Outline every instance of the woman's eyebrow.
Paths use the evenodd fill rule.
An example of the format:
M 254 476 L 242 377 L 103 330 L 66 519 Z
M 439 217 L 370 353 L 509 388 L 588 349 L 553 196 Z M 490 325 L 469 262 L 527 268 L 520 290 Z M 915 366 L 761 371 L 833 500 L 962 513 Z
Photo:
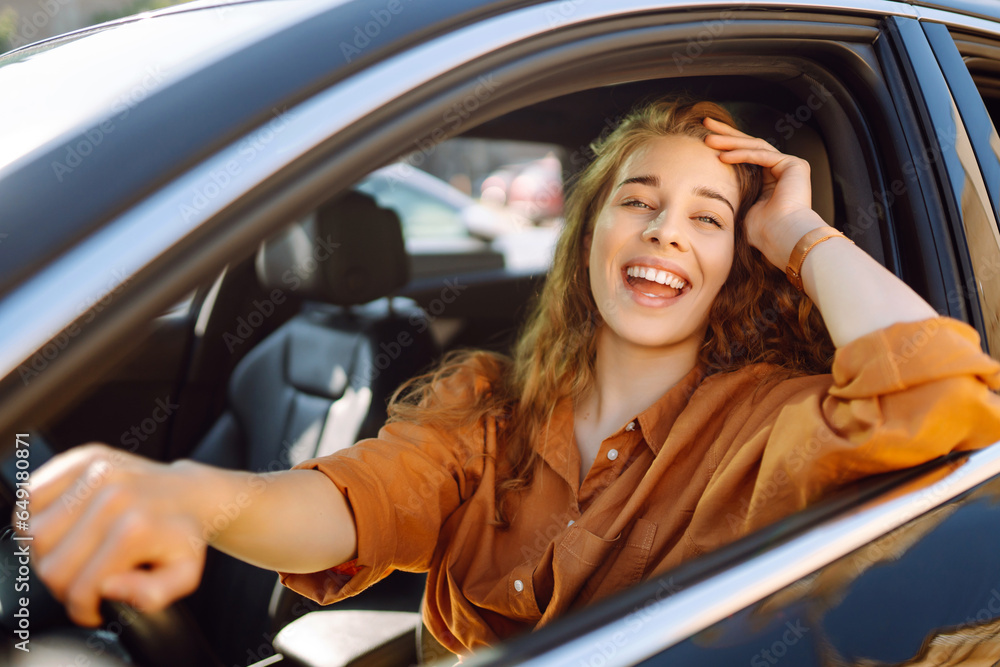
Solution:
M 616 189 L 620 188 L 628 184 L 636 183 L 637 184 L 653 187 L 658 187 L 660 184 L 660 180 L 658 176 L 652 175 L 641 175 L 627 178 L 618 185 Z
M 706 186 L 699 186 L 693 189 L 695 196 L 714 199 L 726 204 L 735 216 L 735 208 L 731 202 L 724 196 L 720 193 Z M 616 189 L 619 189 L 624 186 L 632 183 L 653 187 L 659 187 L 660 183 L 659 177 L 655 175 L 640 175 L 627 178 L 620 183 Z
M 718 200 L 726 204 L 735 216 L 735 209 L 732 203 L 720 193 L 705 186 L 700 186 L 695 188 L 693 192 L 696 196 Z

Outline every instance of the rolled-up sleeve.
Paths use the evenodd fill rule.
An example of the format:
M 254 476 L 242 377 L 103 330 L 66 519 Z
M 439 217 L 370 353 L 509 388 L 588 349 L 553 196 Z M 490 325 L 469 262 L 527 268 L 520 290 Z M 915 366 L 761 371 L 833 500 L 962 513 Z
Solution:
M 282 584 L 322 604 L 328 604 L 360 592 L 396 569 L 419 572 L 429 568 L 442 526 L 451 514 L 474 493 L 484 466 L 482 423 L 462 429 L 446 430 L 404 422 L 393 422 L 384 426 L 376 438 L 361 441 L 332 455 L 304 462 L 295 468 L 315 469 L 324 473 L 346 498 L 353 513 L 357 536 L 357 559 L 346 564 L 323 572 L 307 574 L 280 573 Z M 452 378 L 443 386 L 436 387 L 436 395 L 450 401 L 472 400 L 473 382 L 462 378 Z
M 981 351 L 977 332 L 964 323 L 948 318 L 935 318 L 918 322 L 900 323 L 864 336 L 837 350 L 825 387 L 814 378 L 786 381 L 802 389 L 787 395 L 769 432 L 752 495 L 749 528 L 759 527 L 786 513 L 802 508 L 838 487 L 866 476 L 915 466 L 952 452 L 978 449 L 1000 440 L 1000 397 L 995 392 L 1000 386 L 1000 364 Z

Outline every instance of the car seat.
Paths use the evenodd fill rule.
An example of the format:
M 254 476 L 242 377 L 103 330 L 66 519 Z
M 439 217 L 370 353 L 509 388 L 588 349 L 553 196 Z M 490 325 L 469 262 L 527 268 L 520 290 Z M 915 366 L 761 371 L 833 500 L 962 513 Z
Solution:
M 227 408 L 194 450 L 191 459 L 218 466 L 260 472 L 283 470 L 312 457 L 330 454 L 363 438 L 375 436 L 386 419 L 386 401 L 401 383 L 427 369 L 438 354 L 424 312 L 411 300 L 387 297 L 409 280 L 409 268 L 398 215 L 380 207 L 368 196 L 351 190 L 263 244 L 256 257 L 257 277 L 274 303 L 297 297 L 303 300 L 302 310 L 248 353 L 233 370 L 228 386 Z M 269 617 L 269 602 L 276 587 L 277 575 L 210 549 L 202 585 L 189 602 L 202 628 L 226 664 L 246 664 L 266 657 L 277 626 L 318 606 L 300 597 L 294 606 L 284 594 L 277 625 Z M 424 576 L 398 572 L 364 593 L 340 604 L 360 608 L 416 611 L 423 591 Z M 224 508 L 220 508 L 219 529 L 229 520 Z

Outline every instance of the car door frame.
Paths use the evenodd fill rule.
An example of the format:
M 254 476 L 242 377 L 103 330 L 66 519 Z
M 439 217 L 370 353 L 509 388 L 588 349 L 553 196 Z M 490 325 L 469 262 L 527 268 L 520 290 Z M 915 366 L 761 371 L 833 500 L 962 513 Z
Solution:
M 317 95 L 298 106 L 289 122 L 287 142 L 302 147 L 294 162 L 287 155 L 267 155 L 235 189 L 211 201 L 195 220 L 179 221 L 175 212 L 240 148 L 237 141 L 176 179 L 155 196 L 121 215 L 88 243 L 87 250 L 58 259 L 43 273 L 23 283 L 0 304 L 0 323 L 16 321 L 43 282 L 79 275 L 93 260 L 110 252 L 125 253 L 136 260 L 128 269 L 134 277 L 133 287 L 101 314 L 99 326 L 82 333 L 32 393 L 14 394 L 6 384 L 0 390 L 2 412 L 0 422 L 9 427 L 32 413 L 64 381 L 95 367 L 91 356 L 108 349 L 191 288 L 217 271 L 233 253 L 249 252 L 260 239 L 276 229 L 291 214 L 302 214 L 330 196 L 329 182 L 349 182 L 352 176 L 378 165 L 377 155 L 391 155 L 401 138 L 431 131 L 440 112 L 435 97 L 473 95 L 485 85 L 455 46 L 480 34 L 473 27 L 461 35 L 419 45 L 411 55 L 394 56 L 356 80 Z M 1000 472 L 1000 453 L 992 450 L 968 457 L 971 466 L 953 474 L 946 490 L 926 483 L 909 497 L 911 511 L 926 509 L 928 494 L 943 501 Z M 847 550 L 898 525 L 889 520 L 885 503 L 864 514 L 865 530 L 849 531 L 852 536 L 841 548 Z M 393 83 L 394 88 L 380 99 L 371 116 L 341 104 L 380 76 Z M 170 232 L 137 247 L 129 245 L 148 220 L 172 220 Z M 600 18 L 601 12 L 580 5 L 575 14 L 555 26 L 564 31 Z M 542 19 L 561 3 L 550 3 L 518 10 L 525 13 L 509 20 Z M 856 10 L 870 12 L 889 8 L 903 16 L 915 17 L 913 10 L 884 1 L 862 8 L 859 2 Z M 406 70 L 435 67 L 442 73 L 432 80 L 407 79 Z M 953 268 L 952 254 L 935 247 L 925 253 L 945 269 Z M 65 329 L 74 324 L 76 315 L 57 303 L 54 316 Z M 377 124 L 392 115 L 405 120 L 391 130 L 376 131 Z M 524 24 L 522 41 L 551 32 Z M 940 196 L 922 186 L 916 181 L 910 196 Z M 628 20 L 649 19 L 635 7 L 654 5 L 637 1 Z M 947 292 L 948 280 L 942 277 L 934 292 Z M 697 40 L 701 27 L 690 25 L 688 35 Z M 505 105 L 498 103 L 492 113 L 501 113 Z M 260 127 L 248 136 L 260 138 Z M 925 203 L 925 216 L 928 211 L 938 207 Z M 75 294 L 69 294 L 67 303 L 75 303 Z M 420 95 L 405 92 L 419 87 Z M 678 613 L 691 614 L 688 606 Z M 793 3 L 804 10 L 807 3 Z M 837 518 L 847 522 L 854 515 Z

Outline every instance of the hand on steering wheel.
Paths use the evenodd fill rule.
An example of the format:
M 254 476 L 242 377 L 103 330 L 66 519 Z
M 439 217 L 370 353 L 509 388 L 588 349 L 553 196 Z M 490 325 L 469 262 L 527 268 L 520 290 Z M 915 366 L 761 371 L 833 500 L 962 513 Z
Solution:
M 102 622 L 98 607 L 102 599 L 127 602 L 140 611 L 157 611 L 197 589 L 204 565 L 206 545 L 202 537 L 196 508 L 185 507 L 187 479 L 171 466 L 156 463 L 104 445 L 89 443 L 54 458 L 32 475 L 30 490 L 35 571 L 57 599 L 63 602 L 71 619 L 80 625 L 95 626 Z

